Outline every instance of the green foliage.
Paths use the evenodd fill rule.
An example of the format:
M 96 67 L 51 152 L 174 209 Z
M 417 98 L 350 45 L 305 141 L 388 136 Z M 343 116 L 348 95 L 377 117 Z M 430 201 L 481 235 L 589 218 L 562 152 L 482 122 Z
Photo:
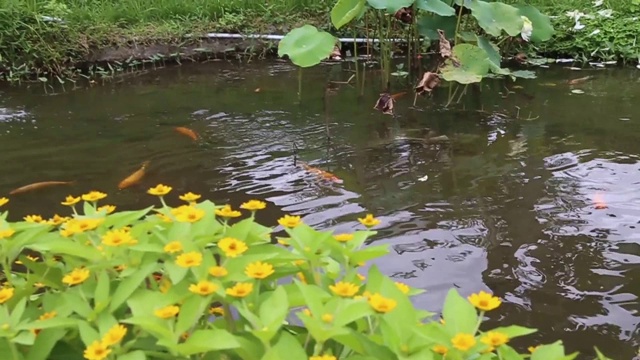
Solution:
M 329 56 L 334 48 L 336 41 L 335 37 L 328 33 L 323 31 L 318 31 L 318 29 L 310 25 L 305 25 L 289 32 L 280 42 L 278 48 L 278 55 L 281 56 L 287 55 L 295 65 L 302 67 L 310 67 L 316 65 Z
M 251 360 L 302 359 L 321 360 L 350 359 L 444 359 L 495 359 L 514 360 L 524 358 L 510 344 L 511 339 L 533 333 L 535 329 L 513 326 L 488 329 L 483 325 L 484 313 L 500 305 L 499 298 L 482 292 L 466 299 L 452 288 L 445 301 L 442 322 L 432 320 L 432 314 L 414 307 L 409 297 L 422 292 L 393 281 L 372 265 L 364 277 L 359 270 L 363 261 L 373 260 L 387 253 L 386 246 L 362 246 L 375 231 L 365 230 L 339 236 L 307 226 L 297 216 L 279 219 L 286 235 L 275 244 L 271 228 L 255 222 L 255 212 L 266 207 L 262 201 L 252 201 L 242 204 L 248 216 L 238 221 L 241 212 L 206 201 L 175 207 L 168 207 L 160 197 L 160 207 L 107 214 L 95 204 L 107 194 L 93 193 L 83 195 L 83 211 L 77 212 L 74 204 L 69 217 L 55 217 L 50 220 L 7 221 L 7 212 L 0 214 L 0 262 L 6 282 L 0 293 L 0 350 L 12 360 L 78 359 L 83 356 L 89 360 L 196 359 L 236 359 Z M 560 341 L 534 349 L 531 359 L 551 360 L 569 359 Z M 19 258 L 27 271 L 15 272 L 12 265 Z M 161 196 L 172 190 L 167 188 L 156 195 Z M 28 257 L 19 254 L 23 251 L 30 253 Z

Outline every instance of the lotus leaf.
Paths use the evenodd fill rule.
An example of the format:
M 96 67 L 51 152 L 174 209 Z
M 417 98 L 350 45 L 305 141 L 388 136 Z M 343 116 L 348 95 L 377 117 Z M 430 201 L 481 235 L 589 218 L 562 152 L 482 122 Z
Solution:
M 435 14 L 442 16 L 455 16 L 455 10 L 450 6 L 446 3 L 440 0 L 417 0 L 417 7 L 422 10 L 432 12 Z
M 440 38 L 437 30 L 444 30 L 446 39 L 453 39 L 455 35 L 456 21 L 456 17 L 435 15 L 421 15 L 418 19 L 418 30 L 421 36 L 431 40 L 436 40 Z
M 513 6 L 499 2 L 487 2 L 479 0 L 471 0 L 468 5 L 465 2 L 465 6 L 472 10 L 472 14 L 476 19 L 481 27 L 489 34 L 493 36 L 500 36 L 503 29 L 509 36 L 516 36 L 520 33 L 524 24 L 519 10 Z
M 394 14 L 400 9 L 404 7 L 408 7 L 412 6 L 415 0 L 367 0 L 367 2 L 372 8 L 380 10 L 386 9 L 388 13 Z
M 541 13 L 538 9 L 533 6 L 526 4 L 517 4 L 513 6 L 519 10 L 521 16 L 525 16 L 531 21 L 533 25 L 533 29 L 531 37 L 531 42 L 543 42 L 549 40 L 552 36 L 554 32 L 554 29 L 548 16 Z
M 287 55 L 295 65 L 302 67 L 310 67 L 318 64 L 329 56 L 333 51 L 336 41 L 335 37 L 328 33 L 323 31 L 318 31 L 318 29 L 310 25 L 306 25 L 292 30 L 280 41 L 278 48 L 278 54 L 280 57 Z
M 448 81 L 455 81 L 461 84 L 467 84 L 480 82 L 489 72 L 491 62 L 486 51 L 475 45 L 463 43 L 454 46 L 452 50 L 453 58 L 447 60 L 441 72 L 444 79 Z
M 359 15 L 366 7 L 366 0 L 339 0 L 332 9 L 331 14 L 331 20 L 334 26 L 338 29 L 347 24 Z

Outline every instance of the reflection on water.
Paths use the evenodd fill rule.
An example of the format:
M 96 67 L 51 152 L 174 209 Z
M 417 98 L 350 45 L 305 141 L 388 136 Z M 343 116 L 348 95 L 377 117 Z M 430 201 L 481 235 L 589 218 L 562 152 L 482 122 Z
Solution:
M 536 81 L 523 82 L 524 89 L 502 81 L 489 82 L 454 109 L 443 110 L 447 89 L 438 90 L 432 99 L 419 99 L 415 109 L 412 96 L 398 99 L 396 117 L 384 116 L 371 109 L 378 95 L 374 83 L 361 99 L 357 89 L 346 86 L 325 94 L 326 79 L 351 76 L 335 65 L 306 70 L 302 103 L 296 101 L 297 71 L 285 62 L 242 65 L 224 63 L 169 69 L 116 84 L 63 93 L 43 94 L 41 89 L 3 89 L 0 93 L 0 194 L 32 182 L 51 180 L 77 180 L 73 188 L 54 188 L 15 197 L 9 206 L 13 220 L 33 212 L 65 212 L 59 201 L 70 192 L 76 194 L 95 188 L 109 193 L 109 201 L 122 209 L 150 205 L 153 201 L 143 190 L 162 181 L 175 187 L 168 201 L 178 204 L 177 195 L 189 190 L 218 202 L 228 202 L 235 206 L 250 198 L 268 200 L 272 211 L 259 214 L 259 220 L 273 222 L 284 213 L 302 214 L 306 223 L 343 232 L 359 228 L 356 218 L 372 211 L 383 220 L 375 241 L 390 244 L 391 254 L 377 263 L 387 274 L 427 291 L 415 300 L 423 307 L 437 312 L 448 289 L 455 286 L 464 294 L 488 288 L 506 300 L 504 306 L 490 314 L 493 322 L 501 321 L 539 328 L 540 333 L 517 345 L 522 346 L 562 338 L 570 349 L 590 353 L 594 344 L 616 359 L 631 359 L 639 346 L 640 240 L 636 227 L 640 225 L 640 151 L 636 137 L 640 130 L 636 72 L 620 70 L 593 71 L 596 80 L 579 86 L 586 94 L 575 95 L 563 81 L 571 75 L 566 69 L 549 70 Z M 116 184 L 147 160 L 152 163 L 141 187 L 118 191 Z M 331 172 L 344 180 L 343 184 L 323 182 L 300 167 L 299 160 Z M 174 126 L 187 126 L 200 134 L 204 140 L 196 143 L 172 131 Z

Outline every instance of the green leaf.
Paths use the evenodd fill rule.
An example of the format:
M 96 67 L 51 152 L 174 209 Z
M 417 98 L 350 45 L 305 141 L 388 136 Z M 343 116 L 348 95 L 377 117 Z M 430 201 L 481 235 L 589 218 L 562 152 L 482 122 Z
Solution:
M 529 328 L 516 325 L 511 326 L 503 327 L 496 328 L 489 331 L 494 331 L 506 334 L 510 339 L 517 337 L 528 335 L 537 332 L 537 329 Z
M 446 3 L 441 0 L 417 0 L 417 5 L 418 9 L 430 12 L 442 16 L 450 17 L 455 15 L 455 9 Z
M 149 316 L 135 316 L 128 319 L 122 320 L 119 322 L 126 323 L 136 325 L 143 329 L 159 339 L 159 340 L 172 341 L 173 335 L 169 328 L 168 329 L 167 321 L 155 317 Z
M 91 344 L 95 341 L 100 339 L 99 333 L 86 321 L 78 321 L 78 328 L 80 336 L 85 346 L 89 346 Z
M 597 357 L 598 360 L 614 360 L 606 356 L 596 347 L 594 347 Z
M 88 302 L 84 299 L 76 292 L 67 291 L 67 292 L 61 294 L 62 298 L 64 299 L 65 303 L 69 305 L 72 310 L 83 317 L 86 318 L 90 317 L 93 310 L 90 306 Z
M 560 359 L 564 358 L 565 354 L 564 347 L 562 341 L 556 341 L 555 343 L 546 345 L 539 346 L 531 355 L 531 360 L 553 360 Z
M 213 351 L 232 349 L 239 347 L 240 343 L 236 340 L 234 336 L 225 330 L 219 329 L 214 329 L 212 330 L 197 330 L 188 337 L 187 341 L 176 346 L 176 350 L 183 356 L 190 356 L 195 354 Z
M 50 253 L 75 256 L 89 261 L 90 262 L 95 263 L 99 262 L 102 256 L 98 250 L 93 247 L 85 246 L 80 246 L 75 242 L 65 238 L 57 237 L 57 238 L 35 244 L 28 246 L 32 249 L 42 253 Z
M 115 213 L 107 216 L 103 224 L 106 227 L 122 228 L 130 225 L 142 218 L 150 212 L 153 208 L 153 205 L 145 209 L 136 211 L 124 211 Z
M 367 0 L 367 2 L 372 8 L 380 10 L 387 10 L 387 12 L 391 14 L 395 14 L 398 10 L 404 7 L 408 7 L 413 6 L 414 0 Z
M 472 16 L 474 16 L 478 22 L 478 25 L 484 29 L 489 34 L 493 36 L 500 36 L 503 30 L 510 36 L 515 36 L 520 34 L 524 23 L 520 15 L 520 11 L 516 8 L 510 5 L 499 2 L 487 2 L 479 0 L 471 0 L 469 5 L 464 5 L 472 11 Z
M 29 349 L 29 351 L 26 356 L 26 360 L 45 360 L 49 358 L 49 355 L 58 341 L 64 337 L 67 331 L 66 329 L 57 329 L 49 328 L 41 331 L 37 337 L 33 345 Z
M 511 75 L 518 78 L 529 79 L 534 79 L 536 78 L 536 74 L 534 71 L 528 70 L 518 70 L 510 72 L 510 76 Z
M 11 312 L 10 319 L 10 323 L 12 324 L 18 324 L 24 312 L 26 307 L 27 299 L 26 297 L 23 297 L 15 306 Z
M 143 350 L 136 350 L 126 354 L 120 355 L 115 359 L 118 360 L 146 360 L 147 358 Z
M 351 256 L 351 262 L 355 263 L 364 262 L 381 257 L 389 253 L 388 245 L 378 245 L 376 246 L 369 246 L 361 250 L 354 252 Z
M 526 4 L 514 4 L 513 6 L 518 9 L 521 16 L 526 16 L 532 23 L 533 28 L 531 36 L 531 42 L 542 42 L 550 40 L 554 33 L 555 32 L 550 20 L 549 16 L 543 14 L 534 6 Z
M 97 285 L 95 290 L 94 299 L 94 305 L 96 309 L 103 309 L 108 305 L 110 289 L 110 279 L 107 273 L 104 270 L 99 273 Z
M 111 299 L 110 312 L 114 311 L 124 303 L 135 291 L 145 279 L 150 274 L 153 272 L 157 265 L 154 261 L 153 263 L 149 263 L 143 266 L 137 271 L 127 278 L 120 282 Z
M 500 67 L 501 63 L 501 57 L 498 51 L 499 51 L 497 45 L 493 44 L 488 38 L 484 36 L 477 35 L 477 40 L 478 46 L 486 52 L 490 61 L 494 64 Z
M 271 348 L 262 358 L 262 360 L 269 360 L 292 359 L 307 359 L 307 355 L 300 343 L 294 336 L 287 332 L 282 332 L 278 339 L 276 345 Z
M 459 333 L 463 333 L 475 335 L 474 333 L 478 320 L 478 316 L 476 311 L 472 304 L 462 297 L 459 294 L 455 289 L 451 289 L 447 295 L 443 309 L 443 317 L 445 321 L 445 327 L 452 336 Z
M 193 295 L 186 299 L 180 308 L 180 310 L 174 334 L 177 338 L 193 326 L 195 325 L 198 320 L 205 312 L 204 310 L 209 302 L 209 297 L 197 295 Z
M 525 358 L 522 355 L 518 354 L 518 352 L 508 345 L 503 345 L 499 347 L 498 347 L 497 351 L 500 356 L 500 359 L 509 360 L 521 360 Z
M 348 299 L 343 300 L 339 312 L 335 315 L 334 326 L 344 326 L 368 315 L 372 315 L 373 311 L 370 306 L 367 302 Z
M 454 39 L 456 26 L 456 17 L 435 15 L 427 15 L 421 14 L 418 19 L 417 24 L 420 35 L 430 40 L 435 41 L 439 39 L 439 35 L 437 30 L 443 30 L 447 39 Z
M 366 0 L 338 0 L 334 6 L 331 11 L 331 20 L 335 28 L 339 29 L 350 22 L 362 12 L 366 5 Z
M 278 55 L 281 57 L 287 55 L 295 65 L 302 67 L 310 67 L 318 64 L 323 60 L 329 57 L 334 48 L 336 41 L 335 37 L 328 33 L 323 31 L 318 31 L 318 29 L 310 25 L 305 25 L 290 31 L 280 42 L 278 48 Z
M 277 287 L 270 295 L 267 299 L 262 302 L 259 312 L 259 316 L 262 323 L 266 326 L 270 328 L 274 327 L 276 329 L 282 325 L 288 313 L 288 308 L 289 306 L 286 291 L 281 287 Z
M 456 64 L 452 59 L 447 59 L 445 65 L 442 69 L 442 75 L 445 80 L 450 81 L 455 81 L 461 84 L 468 84 L 482 81 L 483 77 L 489 73 L 490 65 L 488 54 L 480 47 L 464 43 L 453 46 L 452 53 L 453 57 L 460 63 Z

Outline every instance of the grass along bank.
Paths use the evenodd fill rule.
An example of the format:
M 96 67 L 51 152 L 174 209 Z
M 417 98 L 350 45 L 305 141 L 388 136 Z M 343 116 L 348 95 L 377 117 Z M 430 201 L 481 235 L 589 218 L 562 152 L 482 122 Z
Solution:
M 81 75 L 87 77 L 110 77 L 156 65 L 165 63 L 166 59 L 178 60 L 193 56 L 200 48 L 206 48 L 198 35 L 210 32 L 262 33 L 283 34 L 306 22 L 337 35 L 353 35 L 353 29 L 335 30 L 331 25 L 329 14 L 335 0 L 125 0 L 0 0 L 0 80 L 16 81 L 29 78 L 64 83 Z M 528 49 L 533 54 L 557 57 L 570 57 L 579 60 L 617 60 L 636 62 L 640 55 L 640 47 L 636 43 L 636 34 L 640 33 L 640 26 L 636 20 L 640 13 L 640 0 L 606 0 L 597 6 L 591 1 L 534 0 L 530 3 L 553 17 L 556 34 L 552 40 Z M 135 52 L 117 51 L 109 56 L 97 56 L 103 49 L 133 49 L 149 50 Z M 360 23 L 356 28 L 360 35 L 365 26 Z M 111 64 L 106 64 L 100 59 L 107 59 Z M 572 10 L 574 16 L 565 15 Z

